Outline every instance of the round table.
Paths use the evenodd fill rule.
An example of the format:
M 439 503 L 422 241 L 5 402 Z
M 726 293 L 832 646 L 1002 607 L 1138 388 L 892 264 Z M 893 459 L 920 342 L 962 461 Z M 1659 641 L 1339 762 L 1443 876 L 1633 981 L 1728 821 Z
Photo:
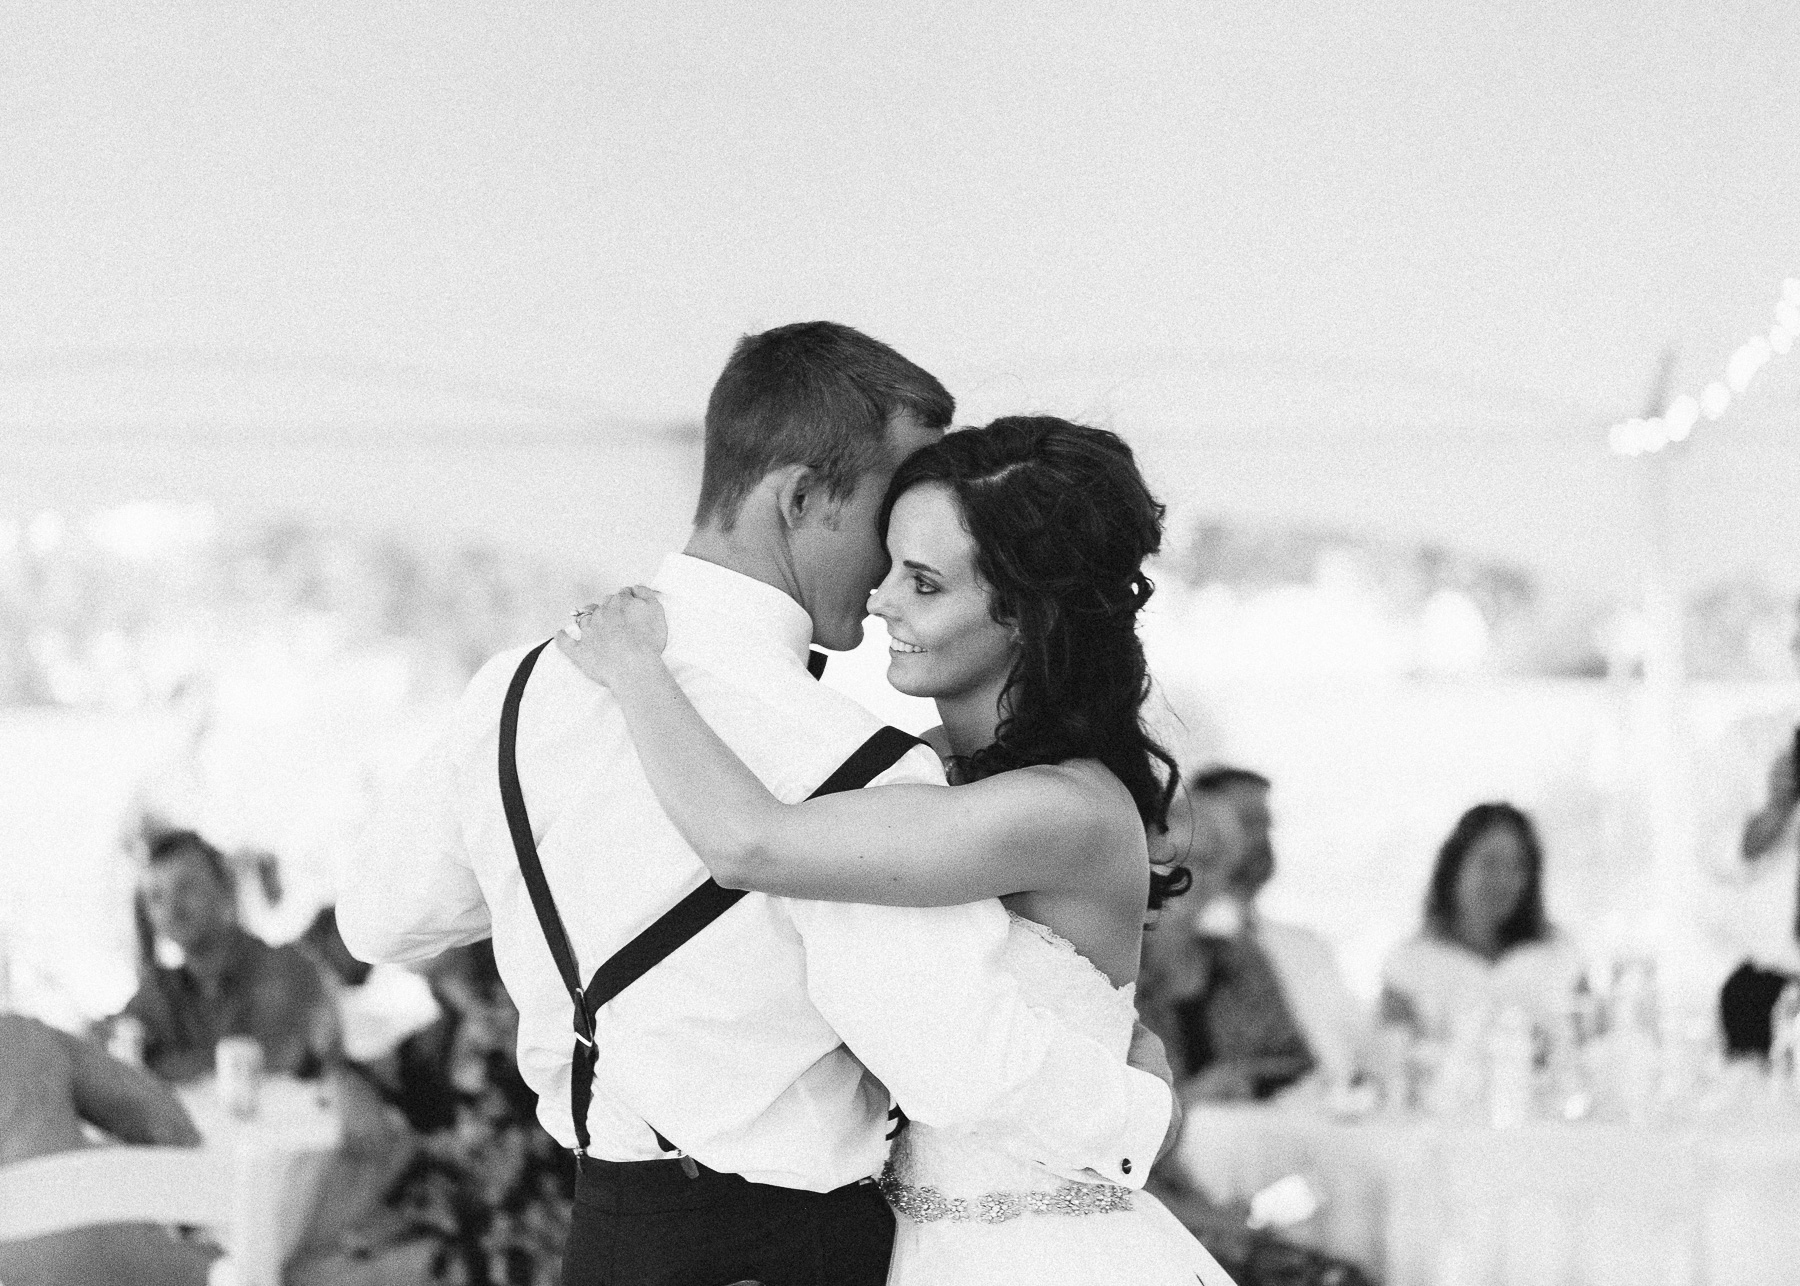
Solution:
M 1542 1121 L 1502 1130 L 1397 1116 L 1337 1121 L 1317 1103 L 1196 1106 L 1189 1107 L 1176 1156 L 1178 1164 L 1216 1200 L 1243 1199 L 1287 1175 L 1302 1175 L 1324 1201 L 1318 1213 L 1290 1231 L 1294 1239 L 1367 1266 L 1389 1286 L 1767 1286 L 1800 1281 L 1800 1113 L 1771 1111 L 1635 1127 L 1619 1123 Z
M 342 1124 L 328 1085 L 272 1078 L 261 1083 L 256 1114 L 246 1119 L 231 1115 L 221 1103 L 210 1080 L 177 1090 L 202 1137 L 206 1148 L 220 1151 L 222 1164 L 231 1165 L 236 1180 L 230 1253 L 242 1286 L 279 1286 L 283 1266 L 305 1233 L 324 1175 L 343 1138 Z

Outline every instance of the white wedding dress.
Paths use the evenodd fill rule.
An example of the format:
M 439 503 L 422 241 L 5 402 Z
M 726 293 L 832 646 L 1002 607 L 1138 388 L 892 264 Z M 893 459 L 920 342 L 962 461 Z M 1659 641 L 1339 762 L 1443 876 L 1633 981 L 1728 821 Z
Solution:
M 939 1130 L 914 1122 L 898 1137 L 880 1183 L 896 1213 L 896 1237 L 887 1286 L 1193 1286 L 1234 1286 L 1214 1259 L 1155 1197 L 1108 1183 L 1073 1183 L 1002 1148 L 993 1137 L 967 1130 Z M 1118 988 L 1065 940 L 1041 924 L 1013 915 L 1004 959 L 1032 1004 L 1048 1010 L 1125 1058 L 1135 1021 L 1132 985 Z

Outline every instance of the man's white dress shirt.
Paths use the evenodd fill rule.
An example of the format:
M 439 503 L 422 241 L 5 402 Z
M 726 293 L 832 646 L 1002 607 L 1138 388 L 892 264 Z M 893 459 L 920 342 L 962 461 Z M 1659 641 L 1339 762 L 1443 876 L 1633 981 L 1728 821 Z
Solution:
M 1368 1064 L 1369 1031 L 1364 1011 L 1345 982 L 1334 949 L 1322 935 L 1304 926 L 1277 921 L 1232 897 L 1215 897 L 1200 905 L 1188 918 L 1192 933 L 1230 938 L 1248 933 L 1270 964 L 1291 1014 L 1317 1064 L 1313 1072 L 1289 1089 L 1297 1090 L 1322 1077 L 1328 1083 L 1345 1083 Z
M 1367 1064 L 1368 1029 L 1363 1010 L 1346 985 L 1333 948 L 1323 936 L 1303 926 L 1277 921 L 1258 915 L 1256 934 L 1280 983 L 1291 1012 L 1318 1064 L 1316 1072 L 1334 1083 L 1344 1083 Z
M 879 1172 L 887 1150 L 889 1090 L 910 1117 L 937 1126 L 985 1126 L 1033 1159 L 1068 1175 L 1141 1186 L 1168 1124 L 1167 1087 L 1027 1004 L 1000 962 L 1009 922 L 998 901 L 927 910 L 816 902 L 750 894 L 599 1012 L 596 1089 L 589 1117 L 592 1156 L 621 1161 L 662 1158 L 651 1127 L 706 1166 L 766 1183 L 825 1192 Z M 496 768 L 499 711 L 522 649 L 496 656 L 471 681 L 446 732 L 385 803 L 361 842 L 338 903 L 340 933 L 363 960 L 409 962 L 492 935 L 499 971 L 520 1012 L 519 1063 L 547 1130 L 571 1148 L 572 1008 L 534 914 L 504 821 Z M 586 981 L 597 966 L 708 876 L 656 803 L 615 700 L 551 646 L 540 658 L 522 701 L 516 750 L 524 797 L 544 869 Z M 875 717 L 807 673 L 810 617 L 773 587 L 691 557 L 670 555 L 655 580 L 668 618 L 667 663 L 704 718 L 781 800 L 802 800 L 880 726 Z M 942 783 L 936 756 L 917 747 L 877 782 Z

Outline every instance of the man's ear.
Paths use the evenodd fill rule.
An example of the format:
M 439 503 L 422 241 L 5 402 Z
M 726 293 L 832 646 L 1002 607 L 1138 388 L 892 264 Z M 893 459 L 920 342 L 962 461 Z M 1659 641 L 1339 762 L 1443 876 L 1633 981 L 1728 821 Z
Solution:
M 776 490 L 777 507 L 783 526 L 791 530 L 801 526 L 822 523 L 833 528 L 840 503 L 831 497 L 822 477 L 811 467 L 801 464 L 792 464 L 778 471 L 779 477 Z

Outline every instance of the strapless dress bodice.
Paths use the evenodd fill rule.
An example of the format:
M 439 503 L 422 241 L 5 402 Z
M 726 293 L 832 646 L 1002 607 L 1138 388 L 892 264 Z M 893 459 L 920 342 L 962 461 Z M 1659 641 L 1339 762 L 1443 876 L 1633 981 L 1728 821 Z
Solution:
M 1115 1184 L 1067 1180 L 1007 1147 L 1005 1138 L 975 1129 L 939 1129 L 914 1121 L 897 1139 L 882 1178 L 883 1189 L 899 1214 L 918 1221 L 1001 1222 L 1031 1214 L 1101 1214 L 1130 1208 L 1131 1191 Z M 1033 1005 L 1056 1014 L 1069 1026 L 1125 1059 L 1136 1019 L 1133 986 L 1117 987 L 1067 941 L 1040 923 L 1012 914 L 1002 964 L 1018 981 L 1025 997 Z

